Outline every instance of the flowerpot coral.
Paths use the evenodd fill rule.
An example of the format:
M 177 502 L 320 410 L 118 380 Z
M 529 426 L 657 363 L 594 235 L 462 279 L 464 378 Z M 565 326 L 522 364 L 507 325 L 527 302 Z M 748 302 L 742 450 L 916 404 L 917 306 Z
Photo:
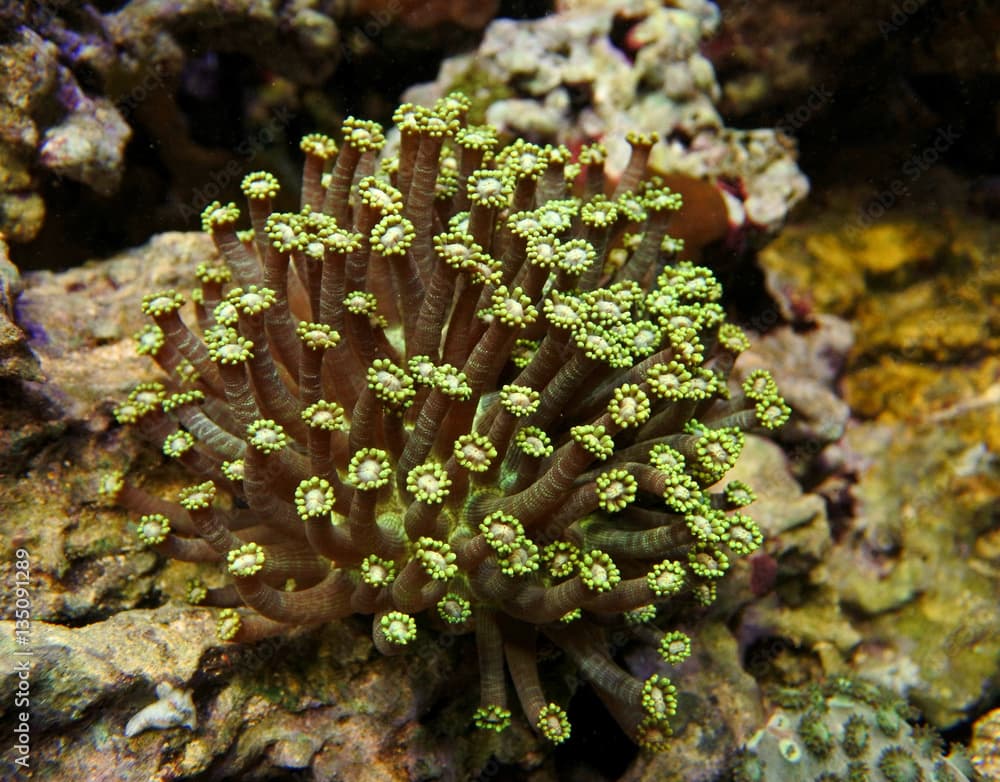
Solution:
M 575 664 L 626 732 L 643 746 L 662 748 L 678 703 L 673 685 L 662 672 L 641 680 L 618 664 L 605 639 L 618 626 L 658 645 L 665 665 L 683 661 L 691 641 L 671 626 L 696 606 L 709 603 L 732 561 L 758 547 L 761 532 L 741 508 L 753 499 L 748 487 L 723 480 L 740 453 L 745 431 L 779 427 L 790 414 L 768 373 L 759 370 L 731 389 L 726 375 L 748 339 L 725 316 L 711 270 L 676 258 L 684 248 L 667 233 L 681 199 L 644 171 L 653 136 L 630 136 L 633 159 L 612 192 L 606 192 L 601 150 L 589 149 L 574 163 L 567 149 L 518 141 L 502 147 L 493 128 L 466 123 L 467 100 L 454 93 L 429 109 L 405 104 L 397 110 L 398 148 L 389 155 L 379 124 L 350 118 L 340 143 L 319 134 L 303 138 L 304 164 L 300 211 L 272 211 L 279 183 L 266 172 L 246 176 L 247 225 L 235 204 L 211 204 L 202 217 L 220 256 L 202 263 L 190 307 L 176 290 L 149 293 L 142 305 L 151 322 L 137 337 L 138 349 L 158 362 L 166 377 L 137 387 L 117 411 L 119 421 L 134 424 L 199 477 L 173 501 L 153 497 L 116 474 L 103 481 L 104 494 L 136 513 L 141 540 L 171 559 L 215 563 L 232 577 L 228 587 L 191 586 L 192 601 L 219 607 L 219 636 L 244 642 L 353 614 L 371 615 L 373 643 L 384 655 L 404 651 L 421 632 L 474 633 L 479 659 L 482 703 L 471 717 L 479 728 L 500 731 L 510 723 L 513 695 L 536 731 L 558 744 L 571 735 L 565 707 L 549 698 L 538 667 L 536 645 L 545 638 Z

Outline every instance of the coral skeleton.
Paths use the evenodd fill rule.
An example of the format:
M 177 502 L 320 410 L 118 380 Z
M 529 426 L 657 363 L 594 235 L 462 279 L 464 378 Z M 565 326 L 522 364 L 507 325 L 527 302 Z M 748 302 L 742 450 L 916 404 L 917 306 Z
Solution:
M 684 248 L 667 233 L 682 199 L 645 171 L 650 134 L 629 136 L 634 154 L 616 188 L 606 187 L 602 154 L 588 154 L 573 162 L 567 148 L 517 141 L 502 147 L 494 128 L 467 123 L 468 99 L 453 93 L 430 108 L 404 104 L 395 112 L 399 151 L 389 155 L 380 125 L 349 117 L 340 143 L 316 133 L 305 138 L 300 210 L 273 211 L 278 182 L 266 172 L 246 176 L 247 221 L 235 204 L 212 203 L 202 218 L 219 254 L 200 265 L 191 305 L 176 290 L 154 291 L 141 304 L 152 322 L 136 337 L 139 351 L 154 358 L 167 377 L 138 386 L 117 410 L 118 421 L 135 425 L 199 478 L 175 500 L 161 500 L 115 474 L 103 481 L 104 494 L 137 514 L 141 541 L 172 559 L 215 564 L 232 578 L 226 587 L 191 583 L 189 600 L 219 608 L 219 637 L 242 643 L 355 614 L 371 615 L 373 645 L 386 656 L 404 651 L 424 632 L 475 634 L 482 698 L 472 718 L 479 728 L 500 732 L 511 722 L 513 698 L 539 734 L 558 744 L 571 734 L 565 706 L 549 697 L 539 665 L 541 647 L 557 647 L 595 690 L 624 731 L 643 747 L 663 748 L 678 701 L 666 669 L 688 656 L 691 639 L 676 629 L 715 597 L 717 579 L 762 542 L 758 527 L 741 509 L 754 498 L 749 486 L 724 481 L 750 431 L 780 427 L 790 412 L 765 370 L 730 388 L 727 373 L 749 340 L 726 318 L 711 270 L 677 258 Z M 620 628 L 661 649 L 661 671 L 640 679 L 615 660 L 606 638 Z
M 129 720 L 124 729 L 124 736 L 131 738 L 147 730 L 163 730 L 179 726 L 183 726 L 195 731 L 197 724 L 197 715 L 191 692 L 174 688 L 169 682 L 164 681 L 157 685 L 156 692 L 158 700 L 144 707 Z

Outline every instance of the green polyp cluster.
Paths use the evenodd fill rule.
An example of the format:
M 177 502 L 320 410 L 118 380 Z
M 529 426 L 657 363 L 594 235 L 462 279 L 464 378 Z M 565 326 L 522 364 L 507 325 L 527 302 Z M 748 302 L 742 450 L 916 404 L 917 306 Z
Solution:
M 501 731 L 510 723 L 512 697 L 539 734 L 558 744 L 572 734 L 564 706 L 547 699 L 535 647 L 545 638 L 578 666 L 626 732 L 645 748 L 660 749 L 668 742 L 678 697 L 665 669 L 690 655 L 691 638 L 674 628 L 715 598 L 717 580 L 761 543 L 760 530 L 742 509 L 754 500 L 750 486 L 723 480 L 742 450 L 745 432 L 778 427 L 790 415 L 768 372 L 757 372 L 731 388 L 726 373 L 749 340 L 725 318 L 719 285 L 709 269 L 674 258 L 684 248 L 667 233 L 681 198 L 644 170 L 653 137 L 632 135 L 633 157 L 614 191 L 606 188 L 603 147 L 591 144 L 573 162 L 568 149 L 519 141 L 500 149 L 496 129 L 467 123 L 468 101 L 456 93 L 430 108 L 405 105 L 395 113 L 399 143 L 390 155 L 378 124 L 349 118 L 339 143 L 316 133 L 303 139 L 303 178 L 299 211 L 274 212 L 278 180 L 260 171 L 242 181 L 248 208 L 212 203 L 202 217 L 218 255 L 199 264 L 193 296 L 159 290 L 142 300 L 151 323 L 137 335 L 138 350 L 158 362 L 165 379 L 138 387 L 117 410 L 118 421 L 136 426 L 198 477 L 175 501 L 154 498 L 117 476 L 102 483 L 103 495 L 136 511 L 141 541 L 171 558 L 212 564 L 231 579 L 225 587 L 191 586 L 191 600 L 220 608 L 219 635 L 226 641 L 248 641 L 357 613 L 372 616 L 372 641 L 383 654 L 401 653 L 426 632 L 474 634 L 480 662 L 481 702 L 472 719 L 482 729 Z M 665 668 L 642 681 L 620 666 L 608 649 L 607 635 L 623 631 L 657 646 Z
M 774 690 L 770 694 L 776 708 L 764 728 L 756 733 L 736 755 L 730 771 L 735 782 L 800 782 L 962 782 L 976 777 L 969 763 L 957 753 L 942 754 L 943 743 L 933 729 L 923 726 L 914 727 L 908 720 L 917 717 L 905 701 L 890 691 L 867 681 L 844 677 L 833 677 L 822 683 Z

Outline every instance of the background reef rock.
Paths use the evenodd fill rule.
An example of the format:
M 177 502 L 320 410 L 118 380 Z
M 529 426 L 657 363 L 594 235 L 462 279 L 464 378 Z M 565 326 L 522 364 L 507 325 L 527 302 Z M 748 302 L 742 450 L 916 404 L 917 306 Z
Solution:
M 657 132 L 663 140 L 652 149 L 650 164 L 657 171 L 716 183 L 733 230 L 752 228 L 771 234 L 782 224 L 788 213 L 808 192 L 808 182 L 795 163 L 795 152 L 790 140 L 766 129 L 743 131 L 728 128 L 716 108 L 721 93 L 712 65 L 699 49 L 718 29 L 718 9 L 711 2 L 691 2 L 672 7 L 651 0 L 573 7 L 558 14 L 531 21 L 498 20 L 490 24 L 477 51 L 445 60 L 435 82 L 408 90 L 406 99 L 426 104 L 452 89 L 461 89 L 471 96 L 481 117 L 510 134 L 548 142 L 566 143 L 572 150 L 595 140 L 607 144 L 608 170 L 620 173 L 628 158 L 627 131 Z
M 19 269 L 10 261 L 6 242 L 0 239 L 0 378 L 21 378 L 33 380 L 42 379 L 38 372 L 38 362 L 26 344 L 27 338 L 24 332 L 15 322 L 15 303 L 21 292 L 22 285 Z
M 853 415 L 842 439 L 821 452 L 818 490 L 834 509 L 832 546 L 808 577 L 815 590 L 847 620 L 856 640 L 846 646 L 837 640 L 842 624 L 802 623 L 804 645 L 838 648 L 840 658 L 827 663 L 860 672 L 910 697 L 932 724 L 945 729 L 967 721 L 1000 692 L 996 661 L 1000 652 L 1000 625 L 995 608 L 998 591 L 997 498 L 1000 494 L 1000 388 L 997 359 L 1000 301 L 1000 236 L 994 223 L 964 210 L 958 198 L 945 208 L 905 203 L 879 220 L 826 211 L 793 227 L 759 255 L 769 286 L 786 315 L 802 323 L 823 321 L 832 312 L 853 322 L 856 338 L 844 365 L 842 390 Z M 935 169 L 921 185 L 939 192 L 956 192 L 955 176 Z M 853 187 L 833 197 L 850 204 Z
M 274 154 L 305 131 L 338 127 L 348 101 L 365 106 L 359 112 L 370 116 L 396 99 L 379 95 L 379 89 L 395 92 L 411 66 L 395 64 L 439 57 L 438 51 L 463 45 L 493 14 L 496 4 L 449 0 L 431 3 L 325 0 L 285 3 L 244 0 L 222 3 L 215 0 L 140 0 L 111 4 L 24 0 L 0 5 L 0 170 L 0 231 L 15 244 L 20 265 L 46 268 L 63 267 L 140 243 L 157 231 L 195 227 L 204 188 L 210 182 L 219 196 L 233 191 L 254 157 Z
M 182 605 L 179 597 L 188 573 L 135 546 L 125 516 L 97 502 L 97 475 L 128 467 L 159 494 L 182 481 L 155 453 L 111 423 L 111 408 L 150 366 L 134 357 L 129 336 L 140 325 L 136 300 L 147 289 L 190 281 L 193 264 L 212 250 L 205 236 L 170 233 L 110 260 L 63 273 L 25 272 L 0 259 L 0 581 L 9 586 L 14 547 L 31 550 L 37 667 L 36 778 L 92 777 L 112 770 L 145 779 L 447 778 L 449 772 L 515 779 L 689 779 L 718 777 L 729 752 L 763 723 L 759 684 L 802 684 L 832 673 L 861 672 L 908 696 L 952 739 L 972 739 L 973 760 L 987 779 L 1000 779 L 996 704 L 1000 590 L 998 338 L 1000 235 L 986 218 L 998 210 L 995 108 L 997 58 L 987 45 L 996 12 L 988 3 L 927 2 L 902 19 L 888 0 L 846 6 L 775 2 L 672 3 L 662 12 L 641 1 L 622 4 L 618 23 L 589 22 L 599 44 L 564 62 L 544 49 L 547 28 L 496 23 L 504 35 L 536 45 L 548 86 L 514 62 L 495 85 L 477 83 L 489 99 L 520 100 L 494 112 L 543 123 L 571 119 L 573 132 L 612 127 L 631 110 L 686 120 L 673 157 L 711 175 L 723 164 L 752 179 L 794 154 L 779 135 L 727 130 L 728 126 L 778 127 L 799 140 L 801 168 L 814 182 L 811 202 L 758 257 L 769 298 L 748 316 L 767 332 L 752 354 L 772 368 L 801 415 L 780 446 L 751 438 L 738 470 L 761 494 L 753 514 L 768 531 L 767 543 L 699 631 L 705 653 L 689 662 L 679 687 L 697 719 L 685 724 L 674 753 L 637 759 L 596 725 L 571 747 L 584 761 L 544 752 L 526 730 L 513 730 L 495 747 L 468 731 L 465 695 L 475 679 L 470 647 L 422 649 L 414 659 L 373 656 L 365 629 L 351 620 L 261 646 L 219 646 L 207 612 Z M 123 2 L 116 13 L 88 17 L 57 1 L 21 30 L 22 16 L 0 16 L 0 229 L 30 263 L 56 268 L 141 242 L 203 206 L 198 196 L 209 182 L 235 193 L 238 176 L 225 177 L 229 162 L 256 169 L 293 130 L 336 127 L 347 105 L 318 82 L 365 72 L 377 86 L 354 100 L 367 116 L 395 103 L 402 56 L 432 38 L 436 54 L 461 50 L 447 31 L 406 31 L 431 17 L 380 15 L 394 3 L 287 3 L 278 17 L 267 3 L 228 3 L 231 15 L 206 2 Z M 127 720 L 154 701 L 161 681 L 193 692 L 198 731 L 178 726 L 124 739 Z M 962 137 L 910 177 L 903 167 L 951 122 Z M 433 3 L 437 18 L 466 33 L 487 21 L 465 3 Z M 781 209 L 800 196 L 800 171 L 782 162 L 775 171 Z M 617 105 L 587 67 L 607 62 L 631 105 Z M 646 42 L 643 16 L 685 20 L 671 36 Z M 635 74 L 663 65 L 651 94 Z M 564 0 L 579 18 L 605 3 Z M 113 237 L 93 234 L 110 213 L 118 218 Z M 11 624 L 2 622 L 0 658 L 10 653 Z M 5 670 L 0 695 L 6 705 L 16 684 Z M 483 70 L 500 68 L 497 44 Z M 439 680 L 438 670 L 458 670 L 458 679 Z M 650 52 L 630 64 L 619 53 Z M 704 133 L 704 150 L 692 146 L 693 133 Z M 256 138 L 250 156 L 233 151 Z M 3 755 L 0 777 L 13 771 Z
M 61 64 L 58 46 L 32 30 L 20 27 L 0 46 L 0 67 L 5 75 L 0 91 L 0 214 L 3 218 L 0 228 L 12 241 L 25 242 L 36 237 L 44 218 L 44 208 L 31 167 L 38 165 L 55 177 L 63 177 L 82 184 L 105 196 L 114 192 L 120 183 L 125 146 L 131 135 L 129 127 L 112 102 L 102 96 L 90 97 L 82 89 L 69 69 Z

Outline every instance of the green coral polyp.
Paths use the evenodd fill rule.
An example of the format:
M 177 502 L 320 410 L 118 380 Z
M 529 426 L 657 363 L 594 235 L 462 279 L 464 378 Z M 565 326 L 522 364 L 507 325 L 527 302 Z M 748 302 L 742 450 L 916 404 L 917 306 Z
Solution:
M 470 601 L 466 598 L 453 593 L 447 593 L 437 604 L 437 610 L 440 617 L 446 624 L 455 625 L 463 625 L 471 619 L 472 615 L 472 607 Z
M 242 624 L 241 618 L 238 612 L 234 609 L 227 608 L 220 611 L 217 621 L 216 630 L 217 637 L 221 640 L 226 641 L 233 640 L 239 632 Z
M 170 525 L 169 520 L 164 514 L 148 514 L 141 517 L 138 524 L 137 533 L 141 541 L 148 546 L 154 546 L 164 542 L 170 533 Z
M 143 297 L 141 307 L 144 314 L 153 317 L 160 317 L 171 314 L 176 313 L 185 302 L 184 296 L 175 290 L 167 290 L 150 294 Z
M 133 336 L 136 344 L 136 352 L 140 355 L 145 355 L 154 356 L 159 353 L 165 343 L 165 338 L 162 330 L 154 324 L 147 324 Z
M 448 495 L 451 481 L 443 467 L 435 462 L 415 467 L 407 476 L 407 487 L 419 502 L 430 504 L 438 504 L 443 502 Z
M 404 255 L 412 243 L 414 236 L 414 229 L 412 223 L 397 214 L 390 214 L 383 218 L 372 230 L 370 237 L 370 243 L 373 249 L 380 254 L 386 256 Z
M 262 171 L 258 171 L 246 175 L 241 182 L 241 190 L 247 198 L 252 200 L 259 199 L 268 199 L 273 198 L 278 194 L 280 187 L 278 180 L 270 172 Z
M 594 457 L 603 461 L 611 457 L 614 451 L 614 440 L 607 434 L 604 425 L 585 425 L 571 428 L 570 435 L 574 440 Z
M 497 456 L 497 449 L 486 436 L 473 433 L 469 433 L 456 439 L 454 447 L 454 455 L 460 465 L 471 472 L 480 473 L 486 471 Z
M 509 577 L 520 577 L 533 573 L 538 570 L 540 563 L 540 558 L 537 545 L 527 538 L 523 538 L 511 546 L 505 554 L 497 553 L 496 562 L 503 574 Z
M 665 634 L 660 643 L 658 650 L 662 659 L 669 664 L 676 665 L 682 662 L 690 656 L 691 652 L 691 638 L 681 631 L 672 631 Z
M 596 480 L 596 488 L 599 507 L 610 513 L 616 513 L 625 509 L 637 497 L 638 484 L 633 476 L 623 469 L 617 469 L 601 473 Z
M 456 556 L 449 545 L 444 542 L 425 537 L 419 540 L 415 557 L 420 560 L 427 575 L 433 580 L 447 582 L 457 574 Z
M 743 556 L 751 554 L 759 548 L 763 541 L 763 535 L 753 518 L 738 512 L 727 517 L 728 526 L 722 534 L 720 539 L 729 547 L 730 551 L 738 556 Z
M 684 586 L 686 579 L 686 574 L 682 564 L 674 561 L 663 561 L 652 568 L 647 575 L 647 584 L 655 596 L 662 598 L 678 593 Z
M 228 329 L 219 339 L 213 340 L 209 347 L 209 355 L 211 360 L 225 366 L 232 366 L 243 363 L 253 358 L 253 343 L 248 339 L 241 337 L 234 329 Z
M 724 513 L 712 508 L 703 501 L 700 506 L 685 515 L 685 523 L 688 529 L 697 540 L 703 542 L 716 542 L 720 540 L 727 530 L 728 518 Z
M 262 419 L 252 423 L 247 430 L 247 443 L 256 450 L 267 454 L 279 451 L 288 445 L 288 438 L 280 425 L 271 420 Z
M 741 508 L 751 504 L 756 500 L 756 495 L 750 486 L 741 481 L 732 481 L 727 483 L 724 489 L 724 497 L 729 508 Z
M 392 474 L 391 464 L 385 451 L 374 448 L 364 448 L 355 453 L 351 460 L 348 472 L 349 479 L 356 488 L 365 491 L 380 489 L 387 484 Z
M 481 707 L 477 709 L 473 716 L 473 722 L 477 728 L 485 730 L 490 730 L 498 733 L 504 731 L 510 724 L 512 715 L 509 709 L 494 704 L 485 707 Z
M 515 437 L 515 444 L 526 455 L 537 458 L 544 458 L 550 456 L 554 449 L 550 438 L 545 432 L 537 427 L 526 426 L 518 431 Z
M 154 359 L 167 376 L 162 384 L 139 386 L 115 412 L 120 423 L 136 423 L 200 480 L 174 503 L 154 499 L 120 479 L 108 482 L 103 495 L 136 511 L 141 537 L 166 556 L 220 565 L 232 575 L 232 587 L 197 591 L 200 604 L 220 607 L 220 638 L 246 641 L 359 613 L 372 615 L 375 647 L 392 654 L 414 642 L 419 616 L 450 633 L 474 633 L 482 658 L 483 695 L 474 723 L 498 731 L 510 724 L 512 692 L 540 734 L 557 743 L 571 735 L 565 709 L 549 701 L 532 650 L 543 638 L 579 663 L 625 731 L 645 748 L 662 749 L 669 739 L 676 695 L 665 678 L 636 679 L 608 655 L 589 662 L 616 632 L 658 638 L 657 620 L 712 601 L 730 562 L 760 546 L 760 530 L 741 510 L 754 499 L 750 488 L 734 482 L 715 488 L 740 454 L 744 429 L 767 431 L 785 422 L 789 413 L 769 373 L 756 370 L 730 389 L 725 372 L 749 342 L 739 328 L 726 322 L 719 285 L 710 270 L 679 258 L 684 246 L 662 230 L 682 200 L 660 180 L 641 176 L 653 137 L 634 136 L 630 183 L 605 192 L 603 145 L 586 145 L 574 162 L 569 149 L 517 141 L 502 149 L 496 128 L 466 124 L 469 101 L 456 93 L 427 108 L 402 105 L 394 115 L 402 136 L 396 152 L 383 151 L 386 134 L 379 124 L 349 117 L 337 142 L 318 133 L 304 137 L 301 199 L 297 211 L 273 212 L 280 183 L 267 172 L 252 172 L 241 182 L 249 209 L 215 202 L 201 214 L 216 255 L 201 260 L 193 281 L 195 325 L 185 324 L 185 297 L 175 289 L 150 293 L 141 304 L 151 323 L 137 335 L 137 351 Z M 659 651 L 674 665 L 689 651 L 689 639 L 674 631 Z
M 173 434 L 168 436 L 164 442 L 162 451 L 165 455 L 172 458 L 180 458 L 191 450 L 195 445 L 194 437 L 188 432 L 184 431 L 178 431 Z
M 509 414 L 519 417 L 527 417 L 536 411 L 540 403 L 540 395 L 538 391 L 529 387 L 510 384 L 501 388 L 499 395 L 500 403 Z
M 340 334 L 327 324 L 302 322 L 295 331 L 306 347 L 312 350 L 330 350 L 336 347 L 340 340 Z
M 223 205 L 216 201 L 208 205 L 202 212 L 202 228 L 207 232 L 213 232 L 221 229 L 234 227 L 240 216 L 239 208 L 233 202 Z
M 228 460 L 223 462 L 220 468 L 220 473 L 229 480 L 237 484 L 242 483 L 245 475 L 244 467 L 244 463 L 242 459 Z
M 480 524 L 479 528 L 492 548 L 500 555 L 506 555 L 524 539 L 524 528 L 520 521 L 515 517 L 500 511 L 489 514 Z
M 676 694 L 676 689 L 668 678 L 655 674 L 643 683 L 642 696 L 642 706 L 649 716 L 657 720 L 664 720 L 672 716 L 676 713 L 678 705 Z
M 570 737 L 571 727 L 566 713 L 558 704 L 548 703 L 540 712 L 536 724 L 537 729 L 548 739 L 557 745 L 564 742 Z
M 688 555 L 689 567 L 695 574 L 708 579 L 720 578 L 729 568 L 729 559 L 722 551 L 700 543 L 697 548 Z
M 621 578 L 619 569 L 609 555 L 600 551 L 591 551 L 583 555 L 579 565 L 581 578 L 589 590 L 599 593 L 609 591 L 620 582 Z
M 577 547 L 568 541 L 557 541 L 546 546 L 542 554 L 543 560 L 546 564 L 551 577 L 556 580 L 567 578 L 578 570 L 580 557 L 580 553 Z
M 504 173 L 487 169 L 474 171 L 469 177 L 467 187 L 469 200 L 474 204 L 495 208 L 499 208 L 507 204 L 513 189 L 509 178 Z
M 382 587 L 387 586 L 392 583 L 396 576 L 396 567 L 393 561 L 384 559 L 375 555 L 370 555 L 363 560 L 360 570 L 362 579 L 366 584 L 376 587 Z
M 210 508 L 216 496 L 216 487 L 212 481 L 208 481 L 183 489 L 179 494 L 178 500 L 180 505 L 189 511 L 204 509 Z
M 842 740 L 843 750 L 848 757 L 855 759 L 863 755 L 867 748 L 869 740 L 869 726 L 865 719 L 859 715 L 851 715 L 844 724 Z
M 201 605 L 206 599 L 208 595 L 208 590 L 203 583 L 198 578 L 193 579 L 189 579 L 186 586 L 185 598 L 190 605 Z
M 295 492 L 295 504 L 298 514 L 304 521 L 313 518 L 326 516 L 332 512 L 335 498 L 333 488 L 327 480 L 315 476 L 300 483 Z
M 673 734 L 668 720 L 651 717 L 648 717 L 638 724 L 636 731 L 636 741 L 642 748 L 654 753 L 665 751 L 669 746 L 669 741 Z
M 367 372 L 368 385 L 378 399 L 385 404 L 397 408 L 401 408 L 409 405 L 415 393 L 413 380 L 401 367 L 397 366 L 389 359 L 376 359 Z
M 662 496 L 667 506 L 677 514 L 690 514 L 702 506 L 703 498 L 699 483 L 690 475 L 676 468 L 664 473 Z
M 385 640 L 393 646 L 404 646 L 415 640 L 417 633 L 417 628 L 415 620 L 412 616 L 398 611 L 391 611 L 381 617 L 379 624 L 380 630 Z
M 897 746 L 893 746 L 884 750 L 878 759 L 878 768 L 888 782 L 924 782 L 925 778 L 922 769 L 913 757 L 904 748 Z
M 448 398 L 460 400 L 466 400 L 470 398 L 472 390 L 468 384 L 465 374 L 449 364 L 445 364 L 434 368 L 428 379 L 428 384 L 439 391 Z M 463 437 L 470 437 L 475 436 L 470 434 Z
M 757 418 L 759 425 L 767 429 L 775 429 L 784 425 L 787 421 L 791 412 L 790 408 L 779 398 L 769 398 L 759 401 L 755 407 Z
M 822 759 L 828 756 L 833 750 L 835 743 L 834 737 L 820 715 L 808 712 L 801 719 L 798 726 L 798 732 L 808 752 L 815 757 Z
M 273 305 L 275 301 L 275 292 L 271 289 L 255 285 L 250 285 L 246 289 L 236 288 L 231 291 L 227 298 L 241 314 L 250 315 L 256 315 L 262 313 Z
M 608 414 L 616 425 L 623 428 L 638 426 L 646 421 L 650 414 L 650 402 L 645 392 L 637 384 L 627 384 L 616 389 L 608 406 Z
M 228 571 L 234 576 L 247 577 L 254 575 L 263 568 L 265 561 L 265 554 L 263 548 L 257 544 L 250 542 L 227 553 Z

